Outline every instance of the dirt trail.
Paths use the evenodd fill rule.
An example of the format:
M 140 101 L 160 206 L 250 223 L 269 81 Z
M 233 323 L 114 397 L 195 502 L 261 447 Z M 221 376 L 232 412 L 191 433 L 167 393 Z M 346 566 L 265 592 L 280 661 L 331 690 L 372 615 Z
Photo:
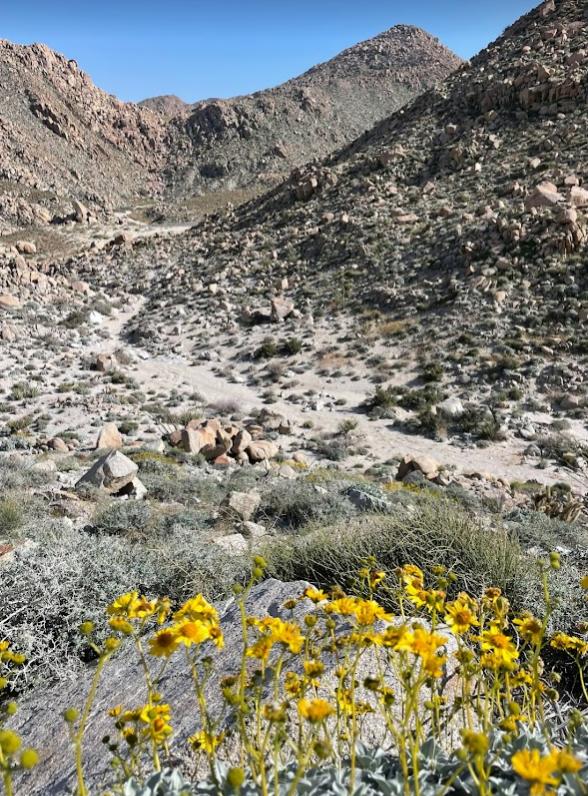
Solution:
M 298 376 L 301 390 L 311 389 L 327 394 L 331 400 L 331 407 L 313 409 L 289 402 L 282 395 L 269 407 L 290 420 L 295 427 L 295 436 L 282 438 L 282 442 L 291 453 L 304 447 L 304 435 L 315 436 L 321 432 L 335 433 L 342 421 L 351 417 L 357 421 L 356 436 L 369 452 L 368 456 L 346 460 L 346 466 L 377 461 L 381 462 L 406 454 L 429 455 L 444 465 L 463 473 L 481 473 L 503 479 L 507 482 L 534 480 L 547 484 L 560 480 L 568 481 L 575 490 L 583 493 L 588 491 L 588 478 L 583 474 L 551 466 L 539 469 L 522 454 L 528 443 L 523 440 L 512 439 L 483 448 L 459 447 L 448 442 L 439 442 L 416 435 L 407 434 L 393 428 L 389 420 L 372 421 L 356 410 L 370 390 L 370 383 L 365 379 L 323 379 L 312 369 Z M 138 348 L 133 348 L 138 360 L 132 374 L 142 389 L 173 388 L 187 388 L 200 394 L 208 404 L 228 402 L 238 405 L 244 414 L 262 406 L 259 390 L 245 383 L 247 367 L 226 363 L 228 377 L 214 373 L 220 363 L 190 363 L 185 356 L 173 354 L 153 356 Z M 141 299 L 107 321 L 104 327 L 111 338 L 100 345 L 101 351 L 130 346 L 120 338 L 124 326 L 144 306 Z M 310 431 L 300 428 L 309 419 L 314 425 Z M 345 399 L 345 406 L 332 406 L 337 399 Z

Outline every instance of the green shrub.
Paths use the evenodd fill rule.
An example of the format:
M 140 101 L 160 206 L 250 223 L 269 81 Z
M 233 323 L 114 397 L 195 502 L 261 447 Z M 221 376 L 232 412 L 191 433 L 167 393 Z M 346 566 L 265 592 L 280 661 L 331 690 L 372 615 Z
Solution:
M 429 572 L 437 563 L 453 570 L 457 577 L 456 589 L 477 593 L 490 584 L 498 586 L 521 598 L 529 580 L 521 547 L 512 535 L 498 528 L 490 528 L 451 501 L 435 495 L 401 495 L 402 504 L 398 504 L 390 516 L 362 515 L 343 524 L 318 525 L 306 534 L 275 545 L 268 553 L 272 575 L 285 580 L 307 580 L 318 585 L 326 586 L 338 583 L 348 590 L 354 587 L 357 572 L 369 557 L 374 557 L 383 568 L 391 570 L 409 560 Z

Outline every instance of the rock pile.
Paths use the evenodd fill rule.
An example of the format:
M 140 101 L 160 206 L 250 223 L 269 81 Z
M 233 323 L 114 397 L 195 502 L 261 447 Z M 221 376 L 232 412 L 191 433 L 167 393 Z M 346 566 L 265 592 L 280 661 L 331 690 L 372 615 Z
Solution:
M 262 429 L 256 425 L 249 428 L 240 428 L 235 425 L 223 425 L 219 419 L 210 419 L 204 421 L 192 420 L 182 429 L 171 432 L 168 436 L 168 440 L 172 446 L 181 448 L 188 453 L 201 455 L 208 461 L 217 465 L 227 465 L 233 462 L 243 464 L 264 462 L 275 458 L 279 452 L 279 447 L 272 441 L 261 438 Z

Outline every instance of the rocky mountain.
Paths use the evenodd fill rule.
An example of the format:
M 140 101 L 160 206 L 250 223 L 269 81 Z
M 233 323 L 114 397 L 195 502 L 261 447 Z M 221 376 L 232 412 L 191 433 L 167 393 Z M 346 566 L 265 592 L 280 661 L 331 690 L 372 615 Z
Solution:
M 72 208 L 74 199 L 95 210 L 121 207 L 144 196 L 157 196 L 166 184 L 181 196 L 195 192 L 274 183 L 294 166 L 331 152 L 456 67 L 460 60 L 435 40 L 418 29 L 400 27 L 346 51 L 333 60 L 276 89 L 233 100 L 208 100 L 190 107 L 174 96 L 157 97 L 136 105 L 124 103 L 98 89 L 76 63 L 42 45 L 22 46 L 0 41 L 0 132 L 0 216 L 4 231 L 34 223 L 84 216 L 86 210 Z
M 161 184 L 160 167 L 165 128 L 162 117 L 146 109 L 124 103 L 98 89 L 76 63 L 40 44 L 22 46 L 0 41 L 0 217 L 5 226 L 19 226 L 66 216 L 74 211 L 70 200 L 75 199 L 96 208 L 120 206 L 138 195 L 156 191 Z
M 481 349 L 531 355 L 551 356 L 555 351 L 585 353 L 588 340 L 583 331 L 588 286 L 586 270 L 588 187 L 586 104 L 588 93 L 588 14 L 581 0 L 550 0 L 519 21 L 471 62 L 334 156 L 295 172 L 288 181 L 262 198 L 198 227 L 178 254 L 177 278 L 155 280 L 151 293 L 153 310 L 162 320 L 170 301 L 189 300 L 195 319 L 199 302 L 232 308 L 233 316 L 247 304 L 256 304 L 283 282 L 286 298 L 323 314 L 343 309 L 382 315 L 414 329 L 411 340 L 448 351 L 448 339 L 462 338 L 465 362 L 493 372 L 479 358 Z M 200 291 L 195 302 L 193 287 L 215 283 L 214 297 Z
M 228 100 L 214 99 L 194 104 L 187 116 L 182 114 L 172 122 L 167 177 L 177 191 L 199 192 L 264 184 L 271 185 L 296 167 L 313 159 L 323 157 L 350 141 L 459 66 L 462 61 L 428 33 L 412 26 L 398 25 L 376 37 L 345 50 L 334 58 L 275 88 Z
M 162 95 L 148 98 L 138 103 L 140 107 L 147 108 L 167 118 L 179 115 L 191 107 L 181 99 L 175 95 Z

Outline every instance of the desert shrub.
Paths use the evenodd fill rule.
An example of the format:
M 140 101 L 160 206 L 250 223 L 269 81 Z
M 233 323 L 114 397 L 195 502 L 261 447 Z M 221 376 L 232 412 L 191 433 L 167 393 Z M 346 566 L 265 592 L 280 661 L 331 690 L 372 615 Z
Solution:
M 97 511 L 93 519 L 92 526 L 95 532 L 103 534 L 120 534 L 141 535 L 146 533 L 153 520 L 153 513 L 150 507 L 146 502 L 133 500 L 125 501 L 115 500 Z
M 51 522 L 37 532 L 36 546 L 18 551 L 14 561 L 3 565 L 0 581 L 0 637 L 13 641 L 27 656 L 27 665 L 17 674 L 16 689 L 28 688 L 39 682 L 71 676 L 80 666 L 88 651 L 88 645 L 76 630 L 86 620 L 95 621 L 99 638 L 107 634 L 104 606 L 118 595 L 137 588 L 148 594 L 167 594 L 176 602 L 199 592 L 220 598 L 228 595 L 232 583 L 243 577 L 249 564 L 236 557 L 229 557 L 214 545 L 203 545 L 202 538 L 191 529 L 177 528 L 158 542 L 148 545 L 134 543 L 118 535 L 92 535 Z
M 24 518 L 23 505 L 13 498 L 8 497 L 0 500 L 0 536 L 4 536 L 9 535 L 20 527 Z
M 335 488 L 326 489 L 300 480 L 278 482 L 263 495 L 261 504 L 257 516 L 261 522 L 272 522 L 286 530 L 296 530 L 311 522 L 327 522 L 350 516 L 354 513 L 353 507 L 349 500 Z
M 307 580 L 318 585 L 340 584 L 345 588 L 351 588 L 355 581 L 355 574 L 367 559 L 374 557 L 382 567 L 391 570 L 407 561 L 413 562 L 428 572 L 437 564 L 451 568 L 457 578 L 455 588 L 475 592 L 490 584 L 496 585 L 515 595 L 522 595 L 529 579 L 520 545 L 510 534 L 499 529 L 490 528 L 452 501 L 423 493 L 418 495 L 396 493 L 400 499 L 391 515 L 363 515 L 346 523 L 317 526 L 304 535 L 276 544 L 268 553 L 272 575 L 285 580 Z
M 265 337 L 257 349 L 255 350 L 254 355 L 256 359 L 270 359 L 278 354 L 278 346 L 275 340 L 270 337 Z

